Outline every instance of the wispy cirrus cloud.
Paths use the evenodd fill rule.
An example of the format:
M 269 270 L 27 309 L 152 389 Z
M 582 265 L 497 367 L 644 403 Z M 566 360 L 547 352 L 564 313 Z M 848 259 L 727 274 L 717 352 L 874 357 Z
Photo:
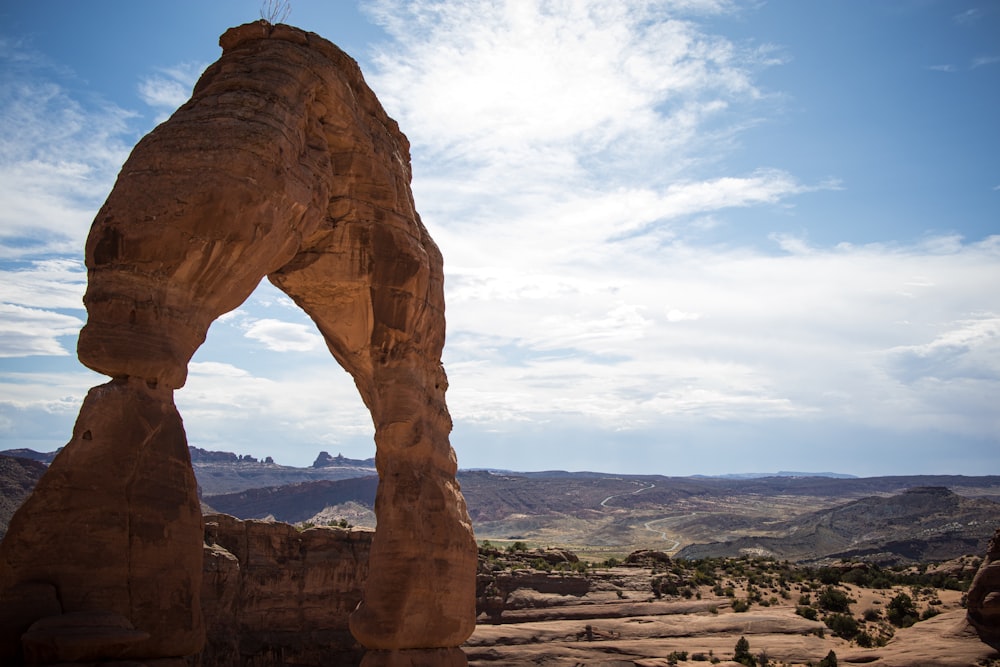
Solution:
M 158 69 L 156 73 L 143 77 L 138 86 L 138 92 L 140 97 L 145 103 L 158 111 L 157 122 L 162 122 L 175 110 L 190 98 L 193 87 L 206 67 L 206 63 L 199 63 L 191 62 Z
M 747 173 L 726 173 L 721 158 L 769 106 L 782 104 L 755 82 L 760 68 L 780 65 L 779 48 L 738 44 L 703 30 L 698 11 L 733 11 L 731 4 L 688 6 L 670 2 L 616 3 L 596 1 L 575 3 L 381 2 L 374 13 L 395 40 L 377 56 L 373 86 L 414 143 L 415 194 L 422 214 L 445 253 L 449 332 L 446 363 L 451 379 L 449 402 L 458 424 L 474 425 L 475 432 L 508 432 L 532 439 L 535 427 L 559 433 L 590 427 L 601 433 L 637 432 L 654 441 L 679 421 L 704 425 L 841 421 L 855 428 L 905 430 L 920 426 L 988 436 L 993 422 L 980 402 L 943 401 L 949 389 L 900 382 L 900 350 L 921 349 L 979 312 L 1000 310 L 995 293 L 984 287 L 997 281 L 997 238 L 971 243 L 949 236 L 894 245 L 815 247 L 803 236 L 772 232 L 769 246 L 741 247 L 703 234 L 735 208 L 785 209 L 810 192 L 842 190 L 837 180 L 804 184 L 789 171 L 764 165 Z M 926 411 L 932 400 L 949 409 Z

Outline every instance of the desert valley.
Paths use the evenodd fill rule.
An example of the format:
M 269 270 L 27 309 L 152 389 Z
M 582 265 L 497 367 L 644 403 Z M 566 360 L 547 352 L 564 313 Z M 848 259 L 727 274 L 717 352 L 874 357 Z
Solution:
M 463 647 L 470 664 L 619 665 L 745 664 L 772 665 L 1000 665 L 1000 655 L 966 624 L 969 589 L 1000 523 L 1000 476 L 857 477 L 792 473 L 739 477 L 677 477 L 556 471 L 530 472 L 472 470 L 458 473 L 480 545 L 476 630 Z M 242 602 L 241 621 L 250 624 L 250 609 L 280 626 L 304 581 L 319 582 L 310 597 L 348 614 L 359 590 L 323 594 L 328 570 L 343 579 L 349 558 L 338 539 L 347 539 L 352 555 L 362 550 L 375 525 L 373 506 L 377 480 L 372 459 L 354 460 L 322 452 L 310 468 L 295 468 L 251 457 L 190 448 L 206 519 L 206 573 L 219 589 L 221 553 L 243 566 L 241 596 L 281 598 L 265 603 Z M 277 664 L 321 664 L 332 655 L 347 664 L 359 657 L 349 650 L 319 655 L 305 644 L 325 641 L 317 630 L 248 639 L 239 629 L 220 626 L 204 665 L 224 665 L 232 656 L 282 656 Z M 54 455 L 18 449 L 1 453 L 4 530 L 10 514 Z M 283 621 L 299 628 L 301 616 Z

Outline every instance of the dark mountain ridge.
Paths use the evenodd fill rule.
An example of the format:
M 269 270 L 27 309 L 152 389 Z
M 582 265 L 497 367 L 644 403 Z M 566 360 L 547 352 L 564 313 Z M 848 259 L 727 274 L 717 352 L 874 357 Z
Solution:
M 0 455 L 0 540 L 4 536 L 8 528 L 10 520 L 17 509 L 24 502 L 47 468 L 45 464 L 34 459 Z

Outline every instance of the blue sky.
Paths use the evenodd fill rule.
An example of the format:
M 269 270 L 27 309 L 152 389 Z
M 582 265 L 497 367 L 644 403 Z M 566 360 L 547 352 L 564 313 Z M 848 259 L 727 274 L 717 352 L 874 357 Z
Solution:
M 412 143 L 416 205 L 445 258 L 452 441 L 462 467 L 593 470 L 676 475 L 785 470 L 837 471 L 858 474 L 1000 474 L 1000 5 L 989 0 L 846 0 L 835 2 L 695 0 L 375 1 L 292 0 L 288 22 L 327 37 L 358 60 L 368 81 Z M 67 441 L 85 390 L 105 380 L 75 361 L 75 339 L 84 321 L 82 241 L 131 146 L 185 100 L 202 69 L 221 55 L 216 39 L 228 27 L 259 18 L 257 0 L 0 2 L 0 347 L 0 446 L 52 450 Z M 176 398 L 192 444 L 307 466 L 321 449 L 359 458 L 373 455 L 371 422 L 349 378 L 330 357 L 310 321 L 266 281 L 244 305 L 215 322 Z

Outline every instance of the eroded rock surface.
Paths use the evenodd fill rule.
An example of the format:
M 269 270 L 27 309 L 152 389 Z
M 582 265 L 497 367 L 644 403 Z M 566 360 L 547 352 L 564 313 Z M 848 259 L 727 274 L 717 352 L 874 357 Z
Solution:
M 349 616 L 361 599 L 363 586 L 368 573 L 368 558 L 373 532 L 366 530 L 350 530 L 323 527 L 300 531 L 287 524 L 252 520 L 243 521 L 227 515 L 208 515 L 205 524 L 205 553 L 202 603 L 208 639 L 201 663 L 203 667 L 224 667 L 247 664 L 281 664 L 310 665 L 357 664 L 364 650 L 349 633 Z
M 0 551 L 0 592 L 21 582 L 45 582 L 55 586 L 64 613 L 101 612 L 120 614 L 150 637 L 113 656 L 183 656 L 199 651 L 204 635 L 197 599 L 201 583 L 201 515 L 183 427 L 169 391 L 149 388 L 144 381 L 121 379 L 93 388 L 85 399 L 69 445 L 62 450 L 23 506 L 14 515 Z M 0 605 L 19 604 L 2 592 Z M 16 653 L 16 646 L 4 648 L 4 656 Z M 33 623 L 37 618 L 25 617 L 22 622 Z
M 969 588 L 967 602 L 967 618 L 983 639 L 994 645 L 1000 644 L 1000 529 L 998 529 L 991 540 L 985 557 Z
M 458 647 L 474 630 L 476 549 L 469 517 L 455 477 L 457 463 L 448 438 L 452 424 L 444 401 L 448 382 L 440 362 L 445 333 L 442 258 L 415 211 L 411 192 L 408 142 L 365 83 L 355 62 L 325 39 L 290 27 L 259 22 L 228 30 L 220 40 L 224 55 L 201 76 L 191 100 L 137 144 L 94 222 L 86 245 L 88 321 L 79 337 L 78 354 L 84 365 L 116 379 L 90 392 L 71 440 L 15 518 L 0 551 L 0 591 L 24 581 L 52 582 L 66 610 L 118 613 L 152 637 L 133 653 L 150 657 L 188 655 L 201 649 L 203 630 L 198 603 L 202 554 L 201 521 L 183 430 L 171 393 L 185 383 L 188 362 L 216 318 L 240 305 L 265 275 L 312 317 L 336 360 L 351 373 L 374 422 L 380 482 L 376 499 L 377 531 L 370 549 L 370 575 L 350 628 L 362 645 L 382 652 Z

